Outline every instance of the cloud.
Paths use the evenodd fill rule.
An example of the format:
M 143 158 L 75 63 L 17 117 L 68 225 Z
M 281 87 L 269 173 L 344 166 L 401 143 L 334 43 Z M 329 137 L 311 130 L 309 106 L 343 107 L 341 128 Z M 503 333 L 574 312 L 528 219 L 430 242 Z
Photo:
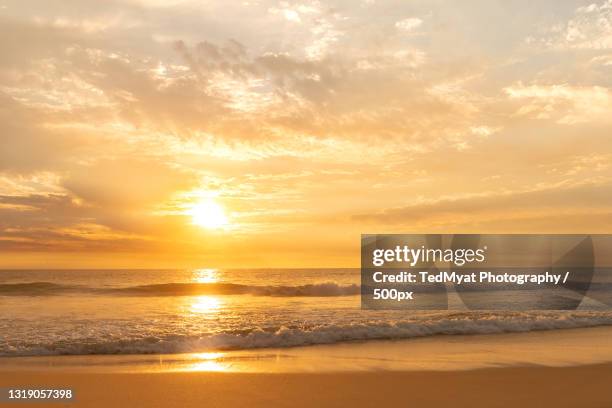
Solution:
M 398 30 L 406 32 L 411 32 L 415 30 L 421 26 L 423 22 L 420 18 L 412 17 L 395 22 L 395 26 Z
M 520 116 L 526 115 L 542 119 L 554 118 L 559 124 L 576 124 L 588 122 L 601 122 L 608 123 L 611 118 L 609 114 L 612 108 L 612 92 L 607 88 L 599 86 L 573 86 L 566 84 L 544 85 L 525 85 L 520 82 L 503 89 L 510 98 L 528 101 L 515 113 Z
M 511 225 L 510 216 L 545 225 L 559 220 L 544 213 L 570 214 L 574 221 L 584 211 L 606 212 L 604 200 L 594 192 L 596 183 L 606 188 L 611 102 L 607 47 L 609 1 L 579 8 L 573 3 L 542 3 L 537 8 L 483 1 L 467 4 L 365 2 L 357 6 L 344 2 L 236 2 L 49 0 L 33 8 L 26 2 L 11 2 L 0 17 L 0 174 L 1 245 L 9 251 L 125 251 L 181 254 L 190 259 L 223 259 L 221 246 L 235 245 L 257 258 L 265 247 L 270 260 L 280 232 L 302 237 L 285 246 L 293 252 L 326 236 L 326 253 L 351 253 L 353 239 L 363 228 L 406 228 L 414 222 L 423 230 L 448 225 Z M 236 222 L 235 238 L 195 229 L 183 212 L 194 199 L 213 194 Z M 581 178 L 592 180 L 592 186 L 580 186 Z
M 37 171 L 57 168 L 63 162 L 70 160 L 71 156 L 76 155 L 80 148 L 89 143 L 72 134 L 64 134 L 48 129 L 45 125 L 48 116 L 38 110 L 29 108 L 0 92 L 0 135 L 0 171 L 21 172 Z
M 157 161 L 128 158 L 108 160 L 99 160 L 92 164 L 78 168 L 62 181 L 62 186 L 87 204 L 101 207 L 126 208 L 140 208 L 144 211 L 155 204 L 167 200 L 177 191 L 188 189 L 198 183 L 198 179 L 194 173 L 174 169 L 163 163 Z
M 606 0 L 600 3 L 593 3 L 586 6 L 581 6 L 575 9 L 573 16 L 564 22 L 556 24 L 548 30 L 547 35 L 540 37 L 529 37 L 527 42 L 534 43 L 541 43 L 548 47 L 560 49 L 566 48 L 571 49 L 581 49 L 604 50 L 612 48 L 612 0 Z
M 442 224 L 448 226 L 458 225 L 468 222 L 478 222 L 486 220 L 507 220 L 517 218 L 538 218 L 563 213 L 566 219 L 566 226 L 573 229 L 572 217 L 595 212 L 610 212 L 609 202 L 612 198 L 612 184 L 609 179 L 604 181 L 569 183 L 512 191 L 495 191 L 471 194 L 465 196 L 447 197 L 419 202 L 401 208 L 390 208 L 378 213 L 368 214 L 359 214 L 352 217 L 356 221 L 363 221 L 401 226 L 412 225 L 433 225 Z

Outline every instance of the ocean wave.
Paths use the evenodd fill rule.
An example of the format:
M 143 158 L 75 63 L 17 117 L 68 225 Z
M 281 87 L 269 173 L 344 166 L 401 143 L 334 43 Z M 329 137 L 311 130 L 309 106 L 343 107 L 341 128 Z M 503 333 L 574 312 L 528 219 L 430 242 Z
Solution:
M 147 296 L 185 296 L 208 295 L 246 295 L 280 297 L 325 297 L 358 295 L 360 291 L 359 285 L 355 284 L 343 285 L 331 282 L 292 286 L 272 285 L 249 285 L 229 283 L 171 283 L 142 285 L 119 288 L 96 288 L 74 285 L 64 285 L 47 282 L 33 282 L 27 283 L 0 284 L 0 296 L 50 296 L 71 293 L 82 293 L 104 295 Z
M 467 312 L 434 316 L 418 319 L 382 322 L 376 321 L 347 324 L 327 324 L 308 327 L 296 327 L 256 328 L 245 330 L 203 334 L 199 335 L 172 335 L 154 336 L 150 334 L 142 337 L 119 340 L 109 340 L 101 338 L 74 339 L 35 344 L 31 342 L 22 344 L 0 344 L 0 356 L 56 355 L 119 354 L 164 354 L 232 350 L 262 348 L 281 348 L 358 341 L 381 340 L 396 340 L 438 335 L 467 335 L 509 333 L 559 329 L 581 328 L 606 325 L 612 325 L 612 314 L 597 312 L 534 312 L 530 313 L 508 312 Z
M 34 296 L 53 295 L 65 293 L 78 290 L 78 286 L 57 284 L 48 282 L 31 282 L 27 283 L 0 284 L 0 296 Z

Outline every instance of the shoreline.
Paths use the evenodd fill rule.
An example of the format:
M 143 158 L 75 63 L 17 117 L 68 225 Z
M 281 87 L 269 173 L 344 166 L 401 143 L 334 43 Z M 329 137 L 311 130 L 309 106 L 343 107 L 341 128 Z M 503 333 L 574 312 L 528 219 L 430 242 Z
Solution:
M 75 400 L 61 403 L 19 403 L 24 407 L 58 406 L 104 408 L 111 406 L 160 407 L 174 406 L 188 408 L 203 407 L 338 407 L 407 406 L 430 407 L 452 406 L 456 408 L 532 407 L 553 406 L 560 408 L 612 406 L 612 395 L 609 391 L 612 374 L 612 327 L 591 328 L 490 335 L 453 335 L 403 340 L 349 343 L 293 348 L 164 355 L 136 355 L 13 357 L 0 358 L 0 387 L 57 388 L 74 390 Z
M 612 363 L 612 326 L 497 334 L 457 335 L 438 335 L 399 340 L 377 340 L 282 348 L 270 348 L 173 354 L 62 355 L 54 356 L 0 357 L 0 372 L 36 372 L 40 371 L 63 372 L 124 373 L 224 372 L 241 373 L 308 373 L 390 371 L 460 371 L 499 367 L 520 367 L 531 366 L 566 367 Z

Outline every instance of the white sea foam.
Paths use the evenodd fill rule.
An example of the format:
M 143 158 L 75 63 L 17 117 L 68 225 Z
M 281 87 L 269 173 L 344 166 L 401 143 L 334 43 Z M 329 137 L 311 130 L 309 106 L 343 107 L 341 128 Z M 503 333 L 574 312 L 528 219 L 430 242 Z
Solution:
M 7 356 L 70 354 L 125 354 L 178 353 L 260 348 L 280 348 L 355 341 L 394 339 L 402 339 L 438 335 L 467 335 L 521 332 L 544 330 L 578 328 L 605 325 L 612 325 L 612 313 L 586 312 L 514 312 L 494 313 L 470 312 L 468 313 L 436 314 L 416 319 L 383 322 L 375 321 L 347 324 L 325 324 L 308 327 L 299 327 L 255 328 L 248 330 L 222 332 L 197 335 L 186 335 L 146 336 L 118 341 L 92 338 L 84 339 L 73 338 L 49 343 L 20 343 L 14 344 L 0 343 L 0 355 Z

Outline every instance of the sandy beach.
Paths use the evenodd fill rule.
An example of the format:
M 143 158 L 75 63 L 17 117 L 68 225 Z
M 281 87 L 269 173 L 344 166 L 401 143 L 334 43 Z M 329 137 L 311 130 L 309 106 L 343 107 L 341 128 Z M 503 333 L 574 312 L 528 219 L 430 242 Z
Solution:
M 542 407 L 600 407 L 612 405 L 612 396 L 609 389 L 612 376 L 612 327 L 476 336 L 441 336 L 401 341 L 377 341 L 282 349 L 270 349 L 176 355 L 62 356 L 5 358 L 0 361 L 0 385 L 6 387 L 72 388 L 75 393 L 75 400 L 51 405 L 77 407 L 203 407 L 285 406 L 298 407 L 383 406 L 456 407 Z M 37 407 L 51 404 L 35 403 Z
M 603 365 L 559 368 L 540 367 L 502 368 L 444 372 L 421 371 L 394 372 L 326 373 L 318 374 L 302 373 L 267 374 L 263 373 L 213 373 L 209 372 L 175 373 L 73 373 L 27 372 L 13 373 L 3 372 L 0 376 L 2 383 L 73 387 L 76 394 L 76 401 L 53 406 L 82 407 L 314 407 L 368 407 L 372 406 L 465 407 L 602 407 L 611 405 L 610 380 L 612 376 L 612 364 Z M 31 405 L 39 407 L 47 404 L 36 403 Z

